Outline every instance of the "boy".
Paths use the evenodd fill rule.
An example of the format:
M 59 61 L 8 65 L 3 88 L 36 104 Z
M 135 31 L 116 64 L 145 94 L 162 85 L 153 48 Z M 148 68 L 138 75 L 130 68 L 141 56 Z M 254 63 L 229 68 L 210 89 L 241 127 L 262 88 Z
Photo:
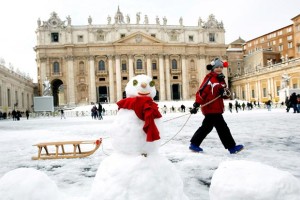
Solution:
M 229 98 L 230 94 L 228 89 L 224 80 L 225 77 L 222 72 L 223 68 L 228 66 L 228 62 L 222 62 L 219 58 L 215 58 L 211 63 L 212 64 L 207 65 L 207 70 L 211 70 L 211 72 L 207 74 L 202 83 L 199 89 L 196 94 L 196 99 L 191 110 L 191 114 L 196 114 L 201 104 L 201 111 L 205 117 L 202 123 L 202 125 L 194 134 L 190 142 L 191 142 L 189 149 L 195 152 L 202 152 L 203 150 L 200 145 L 207 135 L 212 131 L 213 127 L 215 127 L 221 141 L 225 148 L 229 150 L 230 154 L 234 154 L 237 153 L 243 149 L 243 145 L 236 145 L 236 144 L 226 123 L 222 115 L 224 111 L 224 105 L 223 98 Z

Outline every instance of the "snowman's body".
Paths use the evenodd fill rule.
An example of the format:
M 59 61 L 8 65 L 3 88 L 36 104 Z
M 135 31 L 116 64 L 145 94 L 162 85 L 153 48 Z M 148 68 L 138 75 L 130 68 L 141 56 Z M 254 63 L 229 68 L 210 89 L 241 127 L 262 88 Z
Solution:
M 164 157 L 158 154 L 162 125 L 157 105 L 153 100 L 156 92 L 152 79 L 145 75 L 138 75 L 129 81 L 125 89 L 127 98 L 118 102 L 119 110 L 116 118 L 111 130 L 112 137 L 111 138 L 112 144 L 116 152 L 102 161 L 95 178 L 89 199 L 93 200 L 186 200 L 188 199 L 183 192 L 183 183 L 180 176 L 171 162 Z M 145 124 L 149 124 L 150 128 L 145 131 Z M 141 119 L 144 115 L 149 117 Z M 143 103 L 135 103 L 140 101 L 141 99 Z M 150 115 L 153 119 L 148 120 Z M 155 130 L 159 130 L 159 134 Z
M 146 135 L 144 131 L 143 132 L 144 121 L 138 118 L 133 110 L 124 109 L 120 109 L 111 130 L 112 138 L 111 137 L 113 147 L 117 152 L 133 155 L 150 154 L 154 154 L 158 153 L 159 148 L 160 144 L 160 140 L 149 142 L 146 141 Z M 155 123 L 159 130 L 162 130 L 161 119 L 155 119 Z

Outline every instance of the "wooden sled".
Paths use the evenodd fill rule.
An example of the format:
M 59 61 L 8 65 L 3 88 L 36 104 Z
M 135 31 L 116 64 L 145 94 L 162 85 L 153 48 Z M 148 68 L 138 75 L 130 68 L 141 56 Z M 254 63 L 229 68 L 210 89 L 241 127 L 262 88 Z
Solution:
M 38 148 L 38 156 L 36 156 L 32 157 L 32 160 L 51 159 L 64 159 L 77 158 L 81 158 L 86 157 L 91 155 L 98 149 L 102 142 L 102 141 L 101 137 L 99 140 L 78 141 L 73 141 L 53 142 L 48 142 L 35 144 L 32 146 L 37 146 Z M 94 149 L 87 151 L 82 151 L 82 146 L 85 145 L 91 145 L 95 144 Z M 56 153 L 50 153 L 50 148 L 54 149 Z M 43 148 L 45 151 L 45 153 L 42 153 Z

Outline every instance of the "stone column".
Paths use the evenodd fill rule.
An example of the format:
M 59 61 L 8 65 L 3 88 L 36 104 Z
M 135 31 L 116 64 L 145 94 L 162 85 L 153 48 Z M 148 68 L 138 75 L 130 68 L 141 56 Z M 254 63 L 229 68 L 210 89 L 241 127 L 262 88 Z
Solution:
M 67 88 L 68 94 L 68 104 L 74 106 L 75 106 L 76 101 L 75 98 L 75 83 L 74 78 L 75 80 L 74 73 L 74 65 L 73 58 L 72 56 L 68 56 L 66 57 L 67 63 L 67 72 L 68 70 L 67 76 L 67 80 L 68 90 Z
M 115 102 L 115 98 L 114 85 L 114 78 L 113 74 L 114 76 L 113 66 L 113 62 L 112 60 L 113 56 L 109 55 L 108 57 L 109 61 L 108 59 L 109 69 L 109 102 L 112 103 L 110 102 Z
M 276 95 L 274 85 L 274 78 L 270 78 L 270 84 L 271 82 L 270 87 L 271 88 L 270 92 L 272 99 L 273 100 Z
M 272 91 L 271 90 L 271 80 L 270 77 L 267 81 L 267 93 L 268 91 L 267 95 L 268 99 L 270 97 L 269 93 L 270 95 Z
M 199 75 L 198 78 L 199 86 L 198 86 L 199 88 L 201 84 L 204 79 L 204 78 L 205 77 L 207 73 L 206 64 L 207 66 L 206 62 L 205 57 L 204 55 L 199 55 L 198 58 L 197 67 L 197 71 L 199 71 Z
M 152 77 L 152 73 L 151 60 L 151 56 L 149 55 L 146 56 L 147 64 L 147 75 L 151 77 Z
M 245 99 L 248 101 L 250 101 L 250 96 L 251 98 L 250 93 L 250 85 L 248 82 L 245 87 L 245 96 L 246 94 Z
M 129 55 L 128 58 L 129 56 L 129 61 L 128 59 L 129 63 L 129 80 L 134 76 L 133 61 L 133 55 Z
M 117 97 L 117 101 L 121 100 L 123 95 L 122 94 L 121 76 L 120 60 L 120 56 L 118 55 L 115 56 L 116 70 L 116 85 Z
M 258 84 L 258 99 L 257 100 L 258 102 L 261 101 L 262 97 L 261 90 L 261 82 L 259 79 Z
M 160 80 L 159 78 L 160 82 L 160 89 L 159 94 L 161 102 L 162 101 L 166 99 L 165 96 L 166 96 L 165 94 L 165 90 L 164 75 L 164 60 L 163 55 L 159 55 L 159 74 Z
M 91 56 L 89 58 L 89 70 L 90 68 L 89 74 L 90 78 L 89 95 L 89 102 L 96 102 L 96 93 L 95 76 L 95 65 L 94 58 L 95 57 Z
M 43 88 L 44 90 L 43 84 L 47 77 L 46 74 L 47 62 L 47 58 L 40 58 L 40 63 L 39 61 L 40 69 L 40 74 L 37 74 L 41 77 L 39 77 L 40 81 L 39 80 L 40 84 L 39 86 L 40 88 L 40 95 L 43 95 Z
M 189 89 L 187 81 L 187 73 L 186 62 L 185 55 L 182 55 L 181 57 L 182 73 L 182 96 L 183 100 L 187 100 L 188 99 L 187 94 L 190 92 L 188 91 Z
M 166 55 L 165 57 L 166 65 L 165 70 L 166 68 L 166 73 L 165 71 L 166 77 L 166 96 L 167 100 L 171 100 L 171 90 L 170 75 L 170 59 L 169 55 Z

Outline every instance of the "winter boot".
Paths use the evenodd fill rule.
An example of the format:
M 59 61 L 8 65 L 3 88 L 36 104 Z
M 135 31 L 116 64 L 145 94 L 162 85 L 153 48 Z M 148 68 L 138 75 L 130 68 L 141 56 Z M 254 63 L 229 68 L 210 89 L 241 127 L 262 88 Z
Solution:
M 189 149 L 195 152 L 203 152 L 203 149 L 198 146 L 194 145 L 195 144 L 190 144 Z
M 231 154 L 235 154 L 241 151 L 244 147 L 243 145 L 236 145 L 235 147 L 231 148 L 228 149 L 230 153 Z

